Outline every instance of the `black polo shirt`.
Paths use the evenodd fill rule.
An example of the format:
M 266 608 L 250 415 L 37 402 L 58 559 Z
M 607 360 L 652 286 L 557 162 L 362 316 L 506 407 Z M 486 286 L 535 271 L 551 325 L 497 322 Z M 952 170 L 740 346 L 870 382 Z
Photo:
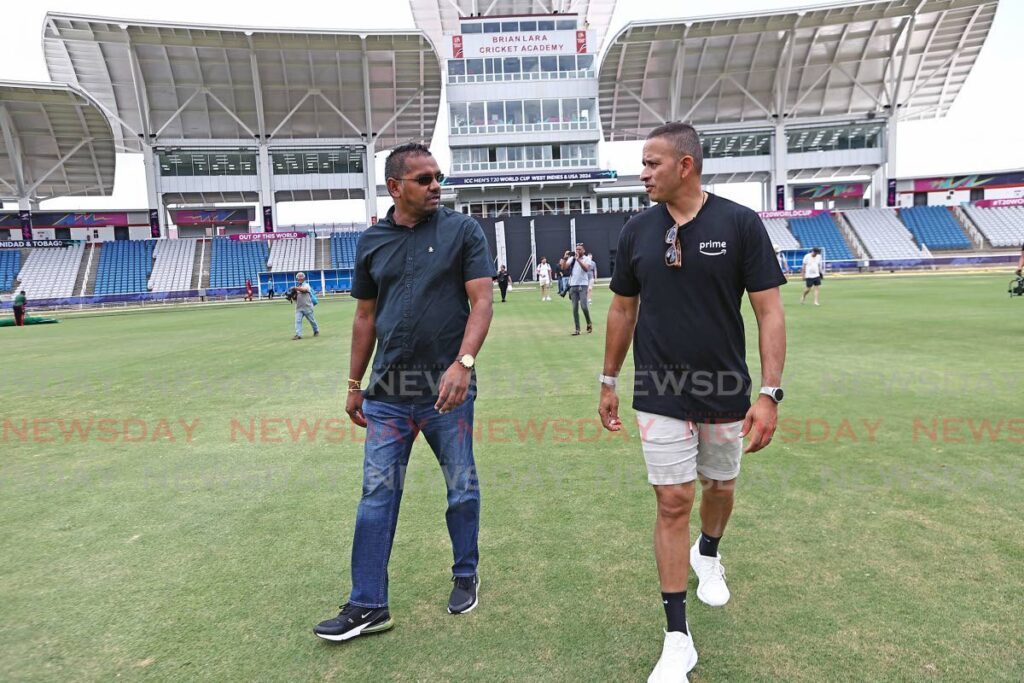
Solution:
M 366 397 L 382 401 L 428 403 L 436 401 L 440 379 L 455 360 L 462 342 L 470 310 L 465 282 L 480 278 L 492 278 L 495 273 L 483 231 L 477 220 L 441 206 L 433 215 L 411 228 L 393 222 L 394 207 L 385 218 L 364 232 L 358 242 L 352 296 L 358 299 L 376 299 L 375 329 L 377 344 Z M 470 385 L 470 397 L 475 396 L 475 372 Z
M 756 212 L 711 193 L 695 219 L 681 229 L 682 268 L 668 267 L 665 262 L 666 232 L 675 223 L 664 204 L 659 204 L 635 216 L 625 224 L 619 238 L 611 286 L 612 291 L 622 296 L 641 297 L 633 349 L 636 373 L 633 407 L 637 410 L 693 421 L 734 421 L 743 419 L 750 406 L 751 383 L 745 359 L 745 335 L 741 307 L 743 291 L 754 292 L 777 287 L 785 282 L 766 229 Z

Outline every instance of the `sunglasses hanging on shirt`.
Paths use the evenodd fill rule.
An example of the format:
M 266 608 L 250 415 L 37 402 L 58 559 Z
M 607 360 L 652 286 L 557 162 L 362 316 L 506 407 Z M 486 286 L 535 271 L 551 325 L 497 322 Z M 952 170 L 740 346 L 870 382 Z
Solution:
M 702 200 L 701 204 L 693 218 L 681 224 L 675 223 L 666 231 L 665 238 L 665 243 L 670 245 L 665 254 L 665 262 L 666 266 L 674 268 L 682 268 L 682 252 L 680 236 L 681 229 L 693 221 L 703 208 L 709 195 L 706 192 L 702 194 Z

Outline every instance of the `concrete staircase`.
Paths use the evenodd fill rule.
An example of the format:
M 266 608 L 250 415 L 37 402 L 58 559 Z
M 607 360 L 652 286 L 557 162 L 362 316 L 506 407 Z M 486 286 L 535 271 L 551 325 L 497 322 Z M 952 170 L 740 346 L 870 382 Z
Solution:
M 968 237 L 974 244 L 976 249 L 991 249 L 992 245 L 984 236 L 976 226 L 961 206 L 954 206 L 952 212 L 955 218 Z
M 330 239 L 324 239 L 316 238 L 315 263 L 314 269 L 322 270 L 331 269 L 330 243 Z
M 83 257 L 76 279 L 73 291 L 75 296 L 88 296 L 93 294 L 94 290 L 96 277 L 102 245 L 101 242 L 86 244 L 86 252 Z
M 868 254 L 866 249 L 860 241 L 846 217 L 842 213 L 833 212 L 831 215 L 844 238 L 852 254 L 858 259 L 863 260 L 868 258 Z
M 212 257 L 212 241 L 208 239 L 200 239 L 195 252 L 195 259 L 193 265 L 193 273 L 190 288 L 194 290 L 199 289 L 205 289 L 209 287 L 210 275 L 210 265 Z

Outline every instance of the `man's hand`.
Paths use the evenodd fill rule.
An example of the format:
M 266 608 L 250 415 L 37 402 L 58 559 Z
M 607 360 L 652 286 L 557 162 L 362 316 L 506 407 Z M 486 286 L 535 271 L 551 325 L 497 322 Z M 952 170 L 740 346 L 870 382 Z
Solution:
M 622 430 L 622 424 L 618 415 L 619 399 L 614 388 L 606 384 L 602 383 L 598 411 L 603 427 L 609 431 L 616 432 Z
M 747 413 L 740 434 L 741 439 L 750 434 L 750 439 L 743 453 L 751 453 L 759 451 L 770 443 L 777 426 L 777 404 L 769 397 L 761 394 L 751 407 Z
M 365 416 L 362 411 L 363 399 L 362 391 L 348 391 L 345 410 L 353 423 L 363 428 L 367 428 L 367 422 Z
M 434 407 L 440 414 L 444 414 L 459 407 L 467 398 L 472 371 L 456 361 L 448 369 L 442 377 L 439 388 L 439 397 Z

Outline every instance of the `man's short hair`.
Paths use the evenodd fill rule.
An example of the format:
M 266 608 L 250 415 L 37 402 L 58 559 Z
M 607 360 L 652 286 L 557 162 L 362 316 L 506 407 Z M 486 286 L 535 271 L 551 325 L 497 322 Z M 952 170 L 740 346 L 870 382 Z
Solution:
M 677 154 L 677 159 L 687 155 L 692 157 L 696 171 L 700 173 L 702 169 L 703 158 L 701 141 L 697 132 L 693 126 L 679 122 L 672 122 L 656 127 L 648 134 L 647 139 L 663 137 L 669 140 Z
M 407 143 L 398 146 L 393 149 L 388 156 L 385 163 L 385 179 L 390 178 L 402 178 L 405 174 L 407 170 L 407 159 L 412 156 L 433 156 L 427 146 L 419 143 Z

